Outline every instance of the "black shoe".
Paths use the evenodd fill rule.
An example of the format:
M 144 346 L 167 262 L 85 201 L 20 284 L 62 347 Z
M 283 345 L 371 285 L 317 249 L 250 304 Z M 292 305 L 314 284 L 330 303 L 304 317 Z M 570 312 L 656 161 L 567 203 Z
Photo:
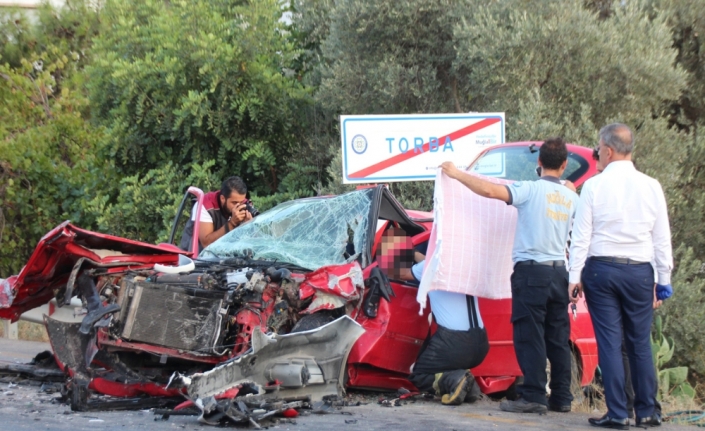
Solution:
M 540 413 L 542 414 L 547 412 L 547 408 L 546 405 L 534 402 L 530 402 L 522 398 L 513 401 L 509 400 L 502 401 L 500 405 L 500 409 L 504 411 L 518 413 Z
M 439 385 L 442 395 L 441 401 L 443 405 L 459 405 L 463 402 L 471 387 L 471 383 L 475 383 L 474 378 L 470 372 L 457 370 L 458 371 L 444 372 L 439 381 Z
M 560 405 L 552 404 L 549 400 L 548 406 L 548 410 L 550 410 L 556 412 L 570 412 L 571 410 L 571 406 L 570 404 L 564 405 Z
M 636 426 L 647 427 L 654 427 L 661 426 L 662 422 L 661 414 L 659 412 L 655 412 L 652 416 L 641 418 L 636 417 Z
M 621 419 L 611 418 L 606 413 L 603 417 L 599 418 L 592 418 L 588 419 L 589 423 L 594 426 L 599 427 L 625 430 L 629 429 L 629 421 L 627 418 Z
M 479 386 L 474 378 L 470 372 L 471 380 L 468 382 L 470 387 L 465 397 L 464 402 L 469 403 L 473 403 L 477 401 L 482 398 L 482 394 L 481 390 Z

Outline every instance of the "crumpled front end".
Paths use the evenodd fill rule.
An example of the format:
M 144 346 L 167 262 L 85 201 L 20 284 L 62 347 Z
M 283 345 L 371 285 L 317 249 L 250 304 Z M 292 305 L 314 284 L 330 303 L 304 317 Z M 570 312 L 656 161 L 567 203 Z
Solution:
M 174 379 L 179 381 L 186 387 L 189 398 L 199 407 L 211 405 L 223 394 L 244 384 L 254 384 L 260 395 L 277 390 L 277 396 L 282 398 L 307 397 L 312 401 L 319 401 L 328 396 L 342 395 L 344 388 L 343 372 L 347 357 L 353 345 L 364 332 L 363 328 L 348 316 L 344 316 L 319 328 L 303 332 L 281 335 L 277 334 L 267 335 L 258 330 L 253 334 L 252 351 L 206 372 L 194 374 L 188 377 L 177 375 Z

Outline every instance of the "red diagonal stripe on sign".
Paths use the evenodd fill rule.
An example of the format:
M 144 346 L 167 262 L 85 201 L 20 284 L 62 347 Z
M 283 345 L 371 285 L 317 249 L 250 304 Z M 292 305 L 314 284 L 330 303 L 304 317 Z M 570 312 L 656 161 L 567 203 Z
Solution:
M 426 142 L 422 147 L 423 151 L 419 153 L 412 149 L 406 152 L 395 156 L 348 175 L 349 178 L 364 178 L 375 173 L 429 151 L 430 147 L 430 142 Z M 444 145 L 446 138 L 450 137 L 450 141 L 454 141 L 472 133 L 501 121 L 501 118 L 488 118 L 456 131 L 444 136 L 438 138 L 439 148 Z

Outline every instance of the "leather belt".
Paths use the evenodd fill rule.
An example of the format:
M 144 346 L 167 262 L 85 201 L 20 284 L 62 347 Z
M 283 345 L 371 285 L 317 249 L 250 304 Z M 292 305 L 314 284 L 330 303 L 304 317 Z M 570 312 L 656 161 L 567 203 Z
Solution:
M 534 260 L 528 260 L 526 261 L 520 261 L 515 264 L 514 267 L 520 266 L 531 265 L 540 265 L 545 266 L 560 267 L 565 266 L 565 262 L 562 260 L 556 260 L 539 262 Z
M 621 257 L 597 256 L 591 256 L 590 259 L 598 261 L 614 263 L 620 264 L 631 265 L 647 264 L 651 262 L 638 261 L 633 259 Z

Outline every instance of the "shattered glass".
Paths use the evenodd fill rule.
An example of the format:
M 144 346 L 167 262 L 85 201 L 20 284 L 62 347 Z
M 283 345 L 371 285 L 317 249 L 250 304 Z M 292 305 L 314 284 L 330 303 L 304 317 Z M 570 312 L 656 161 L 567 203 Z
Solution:
M 310 198 L 283 203 L 256 217 L 249 222 L 233 230 L 203 250 L 198 258 L 209 259 L 214 255 L 220 258 L 231 257 L 249 257 L 260 260 L 272 260 L 293 264 L 303 268 L 314 270 L 327 265 L 334 265 L 347 263 L 355 259 L 364 249 L 367 243 L 368 221 L 372 203 L 373 190 L 360 190 L 338 196 L 327 198 Z

